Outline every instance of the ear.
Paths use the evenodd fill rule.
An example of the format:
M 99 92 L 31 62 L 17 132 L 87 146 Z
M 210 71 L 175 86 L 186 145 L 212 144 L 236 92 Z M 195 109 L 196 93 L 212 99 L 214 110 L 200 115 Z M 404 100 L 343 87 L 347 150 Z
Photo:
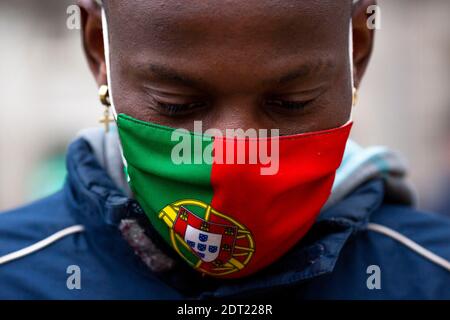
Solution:
M 96 81 L 99 86 L 107 83 L 106 65 L 104 53 L 103 35 L 102 30 L 101 9 L 94 0 L 78 0 L 78 5 L 80 6 L 82 26 L 81 31 L 82 41 L 85 54 L 91 71 Z
M 361 0 L 353 5 L 352 20 L 353 18 L 353 47 L 354 69 L 355 86 L 358 88 L 363 77 L 370 59 L 374 43 L 374 37 L 375 35 L 374 28 L 369 28 L 367 23 L 373 12 L 368 11 L 369 6 L 376 5 L 378 1 L 374 0 Z

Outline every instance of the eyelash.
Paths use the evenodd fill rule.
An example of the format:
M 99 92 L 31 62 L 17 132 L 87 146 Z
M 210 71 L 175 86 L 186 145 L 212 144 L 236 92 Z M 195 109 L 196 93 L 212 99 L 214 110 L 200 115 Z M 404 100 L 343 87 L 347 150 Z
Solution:
M 165 103 L 157 102 L 158 107 L 162 109 L 170 115 L 174 115 L 186 113 L 193 110 L 202 108 L 207 105 L 204 103 L 179 104 L 169 104 Z M 289 101 L 277 100 L 269 100 L 265 103 L 268 105 L 286 109 L 289 110 L 301 110 L 305 108 L 310 101 L 304 102 Z
M 305 108 L 310 101 L 300 102 L 296 101 L 292 101 L 278 100 L 271 99 L 266 102 L 267 105 L 274 106 L 290 110 L 301 110 Z
M 170 115 L 182 114 L 196 109 L 200 109 L 207 105 L 205 104 L 207 103 L 201 103 L 181 104 L 169 104 L 165 103 L 157 102 L 158 107 L 162 109 Z

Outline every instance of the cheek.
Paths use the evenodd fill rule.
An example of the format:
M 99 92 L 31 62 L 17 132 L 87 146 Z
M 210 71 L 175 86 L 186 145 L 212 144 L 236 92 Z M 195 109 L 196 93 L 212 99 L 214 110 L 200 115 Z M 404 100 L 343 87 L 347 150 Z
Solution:
M 320 117 L 324 127 L 323 129 L 335 128 L 344 125 L 350 118 L 352 107 L 352 95 L 353 97 L 350 75 L 349 71 L 344 70 L 338 74 L 326 92 L 318 99 L 319 107 L 321 110 L 318 114 Z
M 308 106 L 304 113 L 278 121 L 277 126 L 279 127 L 282 134 L 293 134 L 305 132 L 312 132 L 336 128 L 340 127 L 349 121 L 352 109 L 352 90 L 349 77 L 344 73 L 336 78 L 323 93 Z
M 141 84 L 127 69 L 126 67 L 114 67 L 124 65 L 119 61 L 115 64 L 113 59 L 111 70 L 112 90 L 114 105 L 118 114 L 123 113 L 138 119 L 148 121 L 148 112 L 149 108 L 146 107 L 146 100 L 145 93 L 142 89 Z
M 114 68 L 112 68 L 112 91 L 116 112 L 126 114 L 136 119 L 176 128 L 184 128 L 191 131 L 195 128 L 193 126 L 194 120 L 203 120 L 201 119 L 190 119 L 170 117 L 161 114 L 152 107 L 151 99 L 142 86 L 142 82 L 135 78 L 130 74 L 118 72 L 114 73 Z
M 334 105 L 334 109 L 330 112 L 334 113 L 338 125 L 342 125 L 346 123 L 349 119 L 352 111 L 353 105 L 353 85 L 351 82 L 350 72 L 347 68 L 340 73 L 330 91 L 329 98 Z

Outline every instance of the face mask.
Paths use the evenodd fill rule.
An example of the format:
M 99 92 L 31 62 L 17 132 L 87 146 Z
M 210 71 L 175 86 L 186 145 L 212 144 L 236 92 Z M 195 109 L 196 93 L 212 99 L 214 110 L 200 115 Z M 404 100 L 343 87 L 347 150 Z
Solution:
M 217 277 L 232 278 L 242 277 L 253 273 L 272 263 L 299 241 L 311 227 L 330 193 L 336 171 L 340 164 L 351 127 L 351 123 L 332 130 L 281 137 L 248 139 L 215 137 L 182 131 L 138 120 L 119 113 L 117 123 L 131 189 L 156 230 L 184 260 L 199 272 Z M 262 145 L 268 145 L 272 153 L 278 151 L 279 157 L 275 172 L 263 173 L 269 166 L 260 162 L 251 164 L 247 155 L 243 165 L 237 159 L 238 150 L 245 150 L 248 155 Z M 177 158 L 178 154 L 185 160 L 182 164 Z M 181 143 L 189 148 L 180 150 Z M 233 154 L 228 160 L 226 155 Z
M 241 139 L 215 137 L 187 132 L 175 132 L 175 129 L 141 121 L 115 112 L 112 88 L 108 28 L 105 13 L 102 9 L 103 31 L 111 105 L 118 127 L 124 161 L 132 191 L 154 227 L 170 246 L 190 265 L 201 273 L 222 278 L 238 278 L 252 274 L 276 261 L 298 242 L 311 227 L 330 194 L 336 171 L 341 162 L 351 128 L 351 122 L 339 128 L 324 131 L 274 138 L 256 138 L 257 145 L 269 145 L 266 151 L 279 151 L 274 173 L 260 162 L 253 164 L 249 161 L 230 163 L 224 160 L 232 149 L 236 154 L 242 144 Z M 192 160 L 181 163 L 173 160 L 180 140 L 190 143 L 192 153 L 181 157 Z M 349 54 L 352 69 L 352 29 L 350 21 Z M 255 139 L 245 139 L 244 150 L 249 151 Z M 353 78 L 353 69 L 349 71 Z

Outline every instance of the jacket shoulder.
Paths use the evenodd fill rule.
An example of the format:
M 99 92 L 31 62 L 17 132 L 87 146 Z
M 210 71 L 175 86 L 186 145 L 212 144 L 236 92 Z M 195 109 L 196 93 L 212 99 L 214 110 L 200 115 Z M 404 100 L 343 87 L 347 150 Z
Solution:
M 0 299 L 133 299 L 180 298 L 179 294 L 158 280 L 154 274 L 150 273 L 121 236 L 117 229 L 105 226 L 101 228 L 86 225 L 80 226 L 74 217 L 74 213 L 65 199 L 65 194 L 62 192 L 20 208 L 0 214 Z M 11 254 L 15 255 L 24 249 L 37 245 L 41 247 L 16 259 L 10 260 Z M 72 275 L 79 277 L 80 289 L 71 291 L 68 285 Z M 39 245 L 49 240 L 43 247 Z
M 42 238 L 50 235 L 62 229 L 76 224 L 76 222 L 67 206 L 65 199 L 64 192 L 60 191 L 50 196 L 32 203 L 0 214 L 0 240 L 2 244 L 0 251 L 0 256 L 11 251 L 17 250 L 33 241 L 42 240 Z
M 66 203 L 64 192 L 62 191 L 53 195 L 19 208 L 5 212 L 0 214 L 0 263 L 0 299 L 19 299 L 50 298 L 53 290 L 48 290 L 56 280 L 61 278 L 61 284 L 65 273 L 65 269 L 61 268 L 63 261 L 67 267 L 68 258 L 75 248 L 75 241 L 79 242 L 79 238 L 68 236 L 82 231 L 84 227 L 77 225 Z M 62 270 L 55 275 L 56 269 Z
M 384 205 L 372 215 L 367 229 L 371 232 L 393 239 L 387 229 L 392 230 L 431 251 L 447 260 L 450 260 L 450 218 L 446 216 L 427 212 L 420 211 L 410 207 L 397 205 Z M 396 240 L 397 244 L 402 244 L 402 241 Z M 388 229 L 381 228 L 376 226 L 382 226 Z
M 450 293 L 448 289 L 450 281 L 450 271 L 435 261 L 436 256 L 439 262 L 450 262 L 450 222 L 446 217 L 419 211 L 406 206 L 383 204 L 373 212 L 367 224 L 355 231 L 343 248 L 332 272 L 304 285 L 303 289 L 298 292 L 305 298 L 324 299 L 450 299 Z
M 361 276 L 358 282 L 361 296 L 366 298 L 385 299 L 450 299 L 450 292 L 448 288 L 450 281 L 450 221 L 447 217 L 420 211 L 407 206 L 384 204 L 372 214 L 366 227 L 356 233 L 349 243 L 342 262 L 352 264 L 355 273 Z M 379 279 L 380 288 L 371 287 L 369 283 L 375 281 L 376 277 L 371 278 L 375 273 L 379 273 Z

